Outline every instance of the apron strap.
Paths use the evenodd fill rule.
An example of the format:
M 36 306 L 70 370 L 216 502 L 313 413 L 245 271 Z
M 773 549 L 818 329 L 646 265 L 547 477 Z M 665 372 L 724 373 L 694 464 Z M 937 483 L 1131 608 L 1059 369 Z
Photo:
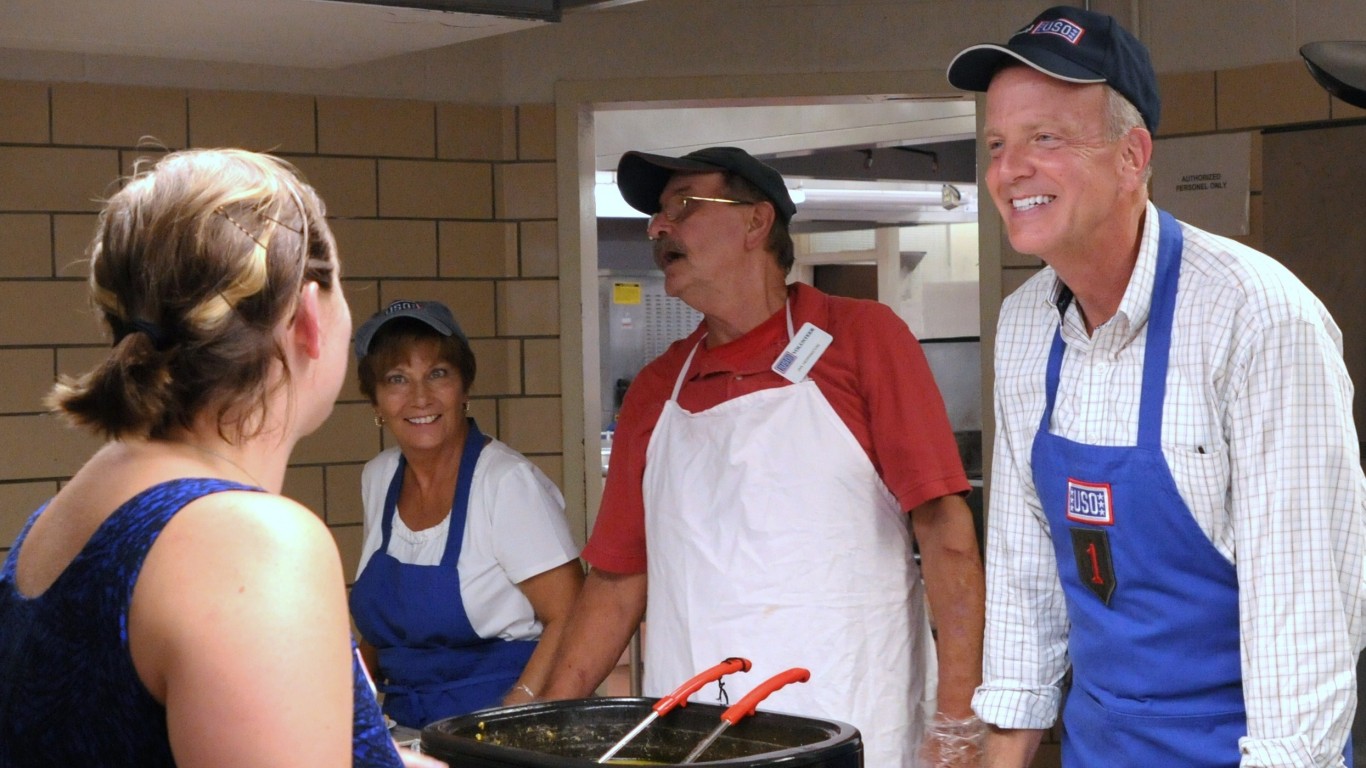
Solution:
M 670 397 L 670 402 L 676 402 L 693 360 L 698 349 L 707 337 L 705 333 L 693 347 L 686 359 L 678 375 Z
M 697 350 L 708 336 L 704 334 L 693 347 L 685 361 L 679 373 L 669 399 L 672 402 L 676 402 L 682 387 L 686 379 Z M 790 342 L 794 334 L 790 297 L 785 302 L 787 336 Z
M 406 460 L 400 451 L 398 464 L 387 491 L 381 521 L 382 540 L 377 550 L 377 554 L 386 554 L 390 542 L 393 518 L 396 510 L 396 503 L 401 489 L 406 467 Z
M 1171 338 L 1183 242 L 1183 236 L 1179 224 L 1171 214 L 1159 210 L 1159 244 L 1157 270 L 1147 325 L 1143 380 L 1141 393 L 1138 441 L 1139 446 L 1160 450 L 1162 421 Z
M 468 430 L 460 464 L 455 498 L 452 506 L 446 548 L 441 561 L 441 566 L 456 567 L 463 544 L 463 534 L 465 530 L 473 475 L 480 455 L 485 445 L 485 437 L 472 417 L 467 417 Z

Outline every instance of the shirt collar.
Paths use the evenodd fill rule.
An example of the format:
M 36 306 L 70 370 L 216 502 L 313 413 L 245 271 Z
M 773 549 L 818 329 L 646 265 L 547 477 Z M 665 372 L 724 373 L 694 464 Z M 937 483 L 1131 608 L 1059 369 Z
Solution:
M 1144 326 L 1148 318 L 1155 282 L 1160 233 L 1159 215 L 1155 206 L 1149 201 L 1146 205 L 1143 229 L 1138 256 L 1128 284 L 1116 313 L 1105 325 L 1121 335 L 1125 343 L 1132 340 Z M 1071 290 L 1055 274 L 1054 284 L 1047 301 L 1057 312 L 1060 323 L 1067 327 L 1067 315 L 1075 303 Z M 1080 327 L 1081 321 L 1079 312 L 1074 315 L 1074 322 Z
M 762 323 L 744 335 L 726 344 L 709 349 L 703 343 L 698 351 L 687 380 L 723 373 L 738 375 L 750 375 L 768 370 L 789 341 L 785 308 L 781 308 Z M 791 307 L 794 331 L 807 321 L 828 331 L 828 297 L 809 285 L 794 283 L 789 286 L 788 297 Z
M 1115 318 L 1122 319 L 1125 325 L 1117 326 L 1117 332 L 1121 333 L 1125 344 L 1131 341 L 1144 329 L 1149 316 L 1155 284 L 1160 236 L 1160 217 L 1155 206 L 1148 201 L 1145 211 L 1143 231 L 1136 263 Z

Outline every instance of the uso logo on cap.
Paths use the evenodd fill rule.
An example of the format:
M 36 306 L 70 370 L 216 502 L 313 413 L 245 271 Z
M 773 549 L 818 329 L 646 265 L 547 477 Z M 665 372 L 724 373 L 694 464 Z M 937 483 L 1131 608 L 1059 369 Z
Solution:
M 1040 21 L 1029 30 L 1029 34 L 1052 34 L 1063 38 L 1074 45 L 1079 43 L 1085 31 L 1082 27 L 1066 19 L 1060 18 L 1051 20 Z
M 1090 483 L 1069 478 L 1068 483 L 1066 517 L 1072 521 L 1100 525 L 1113 525 L 1111 498 L 1111 486 L 1107 483 Z
M 405 300 L 400 300 L 392 302 L 382 313 L 387 316 L 401 311 L 418 310 L 422 309 L 422 304 L 418 302 Z

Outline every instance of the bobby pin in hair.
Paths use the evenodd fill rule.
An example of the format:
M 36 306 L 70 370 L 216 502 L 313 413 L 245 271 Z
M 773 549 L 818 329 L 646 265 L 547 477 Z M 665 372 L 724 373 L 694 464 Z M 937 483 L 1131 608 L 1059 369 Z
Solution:
M 216 213 L 222 216 L 264 250 L 268 247 L 262 242 L 250 231 L 225 210 L 223 206 L 219 206 L 214 209 Z

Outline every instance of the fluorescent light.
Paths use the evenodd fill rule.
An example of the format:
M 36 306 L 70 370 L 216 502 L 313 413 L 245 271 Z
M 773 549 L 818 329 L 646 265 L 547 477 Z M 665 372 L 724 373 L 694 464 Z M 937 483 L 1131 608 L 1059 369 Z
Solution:
M 949 223 L 975 221 L 977 210 L 977 189 L 975 184 L 960 183 L 951 186 L 938 182 L 870 182 L 821 179 L 802 179 L 794 193 L 800 191 L 804 201 L 799 204 L 795 220 L 858 221 L 862 220 L 889 223 Z
M 952 185 L 953 193 L 946 193 L 946 185 L 938 182 L 862 182 L 821 179 L 793 179 L 788 181 L 790 194 L 797 207 L 796 219 L 858 220 L 865 218 L 880 221 L 906 220 L 943 221 L 975 220 L 977 209 L 977 189 L 975 184 L 960 183 Z M 595 177 L 594 195 L 598 218 L 648 218 L 645 214 L 634 209 L 622 198 L 612 171 L 597 171 Z M 956 195 L 953 206 L 945 204 Z
M 805 188 L 804 193 L 804 204 L 814 207 L 860 207 L 872 210 L 894 210 L 935 205 L 942 207 L 942 196 L 940 192 L 886 189 L 849 189 Z
M 633 208 L 623 198 L 615 182 L 615 173 L 610 171 L 597 171 L 595 175 L 595 183 L 594 192 L 597 218 L 648 218 L 648 215 Z

